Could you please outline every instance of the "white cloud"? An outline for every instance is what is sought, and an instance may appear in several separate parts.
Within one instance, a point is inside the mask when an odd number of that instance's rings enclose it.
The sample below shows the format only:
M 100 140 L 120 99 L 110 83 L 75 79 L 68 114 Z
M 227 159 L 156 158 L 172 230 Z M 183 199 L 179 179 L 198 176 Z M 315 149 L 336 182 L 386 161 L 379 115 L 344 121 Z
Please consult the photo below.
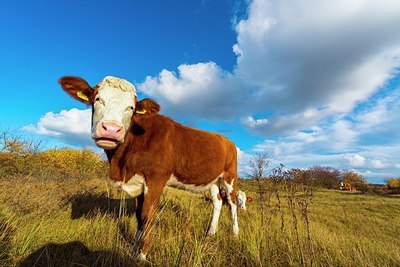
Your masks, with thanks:
M 138 86 L 139 90 L 148 95 L 157 98 L 161 103 L 164 113 L 171 113 L 177 116 L 198 116 L 208 118 L 229 118 L 238 114 L 243 110 L 243 100 L 246 96 L 245 87 L 242 82 L 229 72 L 223 70 L 213 62 L 188 65 L 180 65 L 177 73 L 165 69 L 156 77 L 147 77 L 143 83 Z
M 242 120 L 243 125 L 249 128 L 262 127 L 268 125 L 268 119 L 255 119 L 251 116 L 248 116 L 248 117 Z
M 343 156 L 349 161 L 351 167 L 363 167 L 365 165 L 366 159 L 364 157 L 357 154 L 355 155 L 347 155 Z
M 240 21 L 236 28 L 238 35 L 234 50 L 238 56 L 235 74 L 258 90 L 254 94 L 254 105 L 256 113 L 264 109 L 276 112 L 269 121 L 290 119 L 302 116 L 306 110 L 324 110 L 325 114 L 317 119 L 343 112 L 349 112 L 361 101 L 365 101 L 390 78 L 395 67 L 399 65 L 400 45 L 400 24 L 397 19 L 400 13 L 400 1 L 388 1 L 384 4 L 373 1 L 359 1 L 355 3 L 347 1 L 335 1 L 323 2 L 315 0 L 302 1 L 273 1 L 257 0 L 252 2 L 247 20 Z M 255 133 L 269 135 L 275 131 L 284 132 L 287 128 L 272 123 L 269 128 L 252 129 Z M 304 119 L 291 126 L 292 130 L 306 129 L 316 121 Z
M 63 110 L 59 113 L 48 112 L 43 116 L 41 117 L 36 125 L 29 125 L 24 127 L 23 129 L 29 132 L 51 137 L 62 141 L 70 145 L 87 146 L 93 145 L 93 142 L 91 138 L 91 109 L 81 110 L 74 108 L 70 110 Z
M 243 151 L 238 147 L 236 147 L 237 151 L 238 161 L 238 169 L 239 177 L 247 177 L 247 174 L 250 173 L 249 164 L 249 160 L 251 156 Z
M 251 116 L 241 120 L 243 126 L 251 132 L 261 136 L 270 136 L 278 134 L 280 135 L 284 135 L 296 133 L 298 130 L 304 128 L 304 124 L 306 121 L 309 126 L 316 124 L 322 117 L 326 116 L 326 111 L 324 110 L 307 109 L 302 112 L 289 115 L 281 116 L 273 116 L 270 120 L 266 118 L 260 119 L 255 119 Z
M 371 161 L 372 167 L 378 169 L 382 169 L 386 167 L 386 164 L 383 163 L 382 160 L 378 159 L 372 159 Z

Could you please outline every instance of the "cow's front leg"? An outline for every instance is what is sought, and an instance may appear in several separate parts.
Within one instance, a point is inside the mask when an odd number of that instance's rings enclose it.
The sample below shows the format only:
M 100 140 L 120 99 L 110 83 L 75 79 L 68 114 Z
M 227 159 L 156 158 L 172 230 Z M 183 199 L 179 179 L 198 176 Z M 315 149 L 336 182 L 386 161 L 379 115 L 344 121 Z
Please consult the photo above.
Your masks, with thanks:
M 150 232 L 152 225 L 153 220 L 154 220 L 160 199 L 162 192 L 164 186 L 159 185 L 155 184 L 147 184 L 147 192 L 139 196 L 136 201 L 137 201 L 136 216 L 138 223 L 138 228 L 136 234 L 136 239 L 135 248 L 138 258 L 142 260 L 146 260 L 146 255 L 150 247 Z
M 141 244 L 140 245 L 141 240 L 143 225 L 141 215 L 144 199 L 144 193 L 135 198 L 136 203 L 135 210 L 136 217 L 137 221 L 137 228 L 135 237 L 134 250 L 136 254 L 139 258 L 145 259 L 145 255 L 142 255 L 140 254 Z

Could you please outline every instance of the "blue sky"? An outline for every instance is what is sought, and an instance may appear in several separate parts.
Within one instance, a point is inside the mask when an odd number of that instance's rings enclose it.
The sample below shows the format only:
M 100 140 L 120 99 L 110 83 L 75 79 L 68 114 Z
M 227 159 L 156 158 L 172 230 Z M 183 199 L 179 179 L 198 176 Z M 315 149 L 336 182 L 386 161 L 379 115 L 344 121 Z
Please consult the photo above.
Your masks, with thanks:
M 1 2 L 0 30 L 1 34 L 0 53 L 1 92 L 0 123 L 1 128 L 19 129 L 29 136 L 48 140 L 48 146 L 81 146 L 94 145 L 90 139 L 90 113 L 85 106 L 68 97 L 57 84 L 58 77 L 72 75 L 83 77 L 93 86 L 107 75 L 122 77 L 134 83 L 139 91 L 139 97 L 152 97 L 162 105 L 162 113 L 188 125 L 224 134 L 234 142 L 238 148 L 241 174 L 246 173 L 249 159 L 256 153 L 274 153 L 271 168 L 282 162 L 289 168 L 303 168 L 318 165 L 356 171 L 372 182 L 384 182 L 385 177 L 400 177 L 400 74 L 400 2 L 396 0 L 325 1 L 311 0 L 272 1 L 264 0 L 140 1 L 17 1 Z

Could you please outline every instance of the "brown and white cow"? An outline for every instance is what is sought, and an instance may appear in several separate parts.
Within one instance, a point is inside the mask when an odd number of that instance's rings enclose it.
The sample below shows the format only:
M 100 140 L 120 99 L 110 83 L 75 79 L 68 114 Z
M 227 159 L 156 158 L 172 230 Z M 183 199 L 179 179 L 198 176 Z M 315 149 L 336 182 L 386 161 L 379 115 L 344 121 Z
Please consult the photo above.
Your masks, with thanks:
M 355 188 L 348 182 L 341 182 L 340 185 L 340 189 L 344 191 L 355 191 Z
M 230 206 L 233 228 L 233 234 L 237 237 L 239 230 L 237 219 L 236 193 L 237 175 L 237 154 L 235 145 L 226 138 L 218 134 L 207 132 L 184 126 L 164 116 L 158 114 L 160 107 L 156 102 L 150 99 L 145 99 L 138 101 L 135 87 L 126 80 L 109 76 L 105 78 L 97 85 L 92 88 L 86 81 L 77 77 L 68 76 L 60 78 L 59 82 L 64 90 L 76 100 L 92 106 L 92 137 L 97 145 L 105 150 L 110 166 L 109 177 L 131 196 L 136 198 L 136 216 L 138 223 L 138 228 L 136 233 L 137 255 L 144 260 L 150 244 L 149 232 L 163 189 L 166 185 L 188 190 L 200 191 L 209 190 L 213 201 L 213 217 L 207 235 L 214 235 L 216 231 L 222 204 L 219 188 L 224 187 L 227 193 L 227 199 Z

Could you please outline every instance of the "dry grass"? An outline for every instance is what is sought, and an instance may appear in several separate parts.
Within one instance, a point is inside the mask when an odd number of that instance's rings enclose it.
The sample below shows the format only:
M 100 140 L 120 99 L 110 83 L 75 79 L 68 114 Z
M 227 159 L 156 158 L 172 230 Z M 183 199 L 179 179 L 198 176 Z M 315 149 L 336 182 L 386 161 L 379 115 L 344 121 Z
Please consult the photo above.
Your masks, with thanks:
M 239 212 L 240 238 L 235 240 L 231 235 L 231 226 L 228 207 L 224 207 L 216 237 L 209 238 L 205 235 L 211 216 L 211 204 L 203 200 L 202 195 L 166 188 L 152 232 L 153 244 L 146 262 L 139 265 L 172 266 L 371 266 L 400 266 L 400 240 L 400 199 L 381 196 L 365 195 L 329 190 L 322 190 L 306 195 L 304 190 L 292 190 L 286 185 L 263 182 L 261 195 L 259 185 L 254 181 L 241 181 L 240 186 L 256 199 L 248 205 L 248 212 Z M 45 181 L 31 177 L 0 178 L 0 265 L 7 266 L 130 266 L 138 264 L 133 256 L 132 243 L 137 224 L 132 209 L 133 201 L 120 192 L 110 187 L 104 179 L 91 179 L 72 182 L 55 180 Z

